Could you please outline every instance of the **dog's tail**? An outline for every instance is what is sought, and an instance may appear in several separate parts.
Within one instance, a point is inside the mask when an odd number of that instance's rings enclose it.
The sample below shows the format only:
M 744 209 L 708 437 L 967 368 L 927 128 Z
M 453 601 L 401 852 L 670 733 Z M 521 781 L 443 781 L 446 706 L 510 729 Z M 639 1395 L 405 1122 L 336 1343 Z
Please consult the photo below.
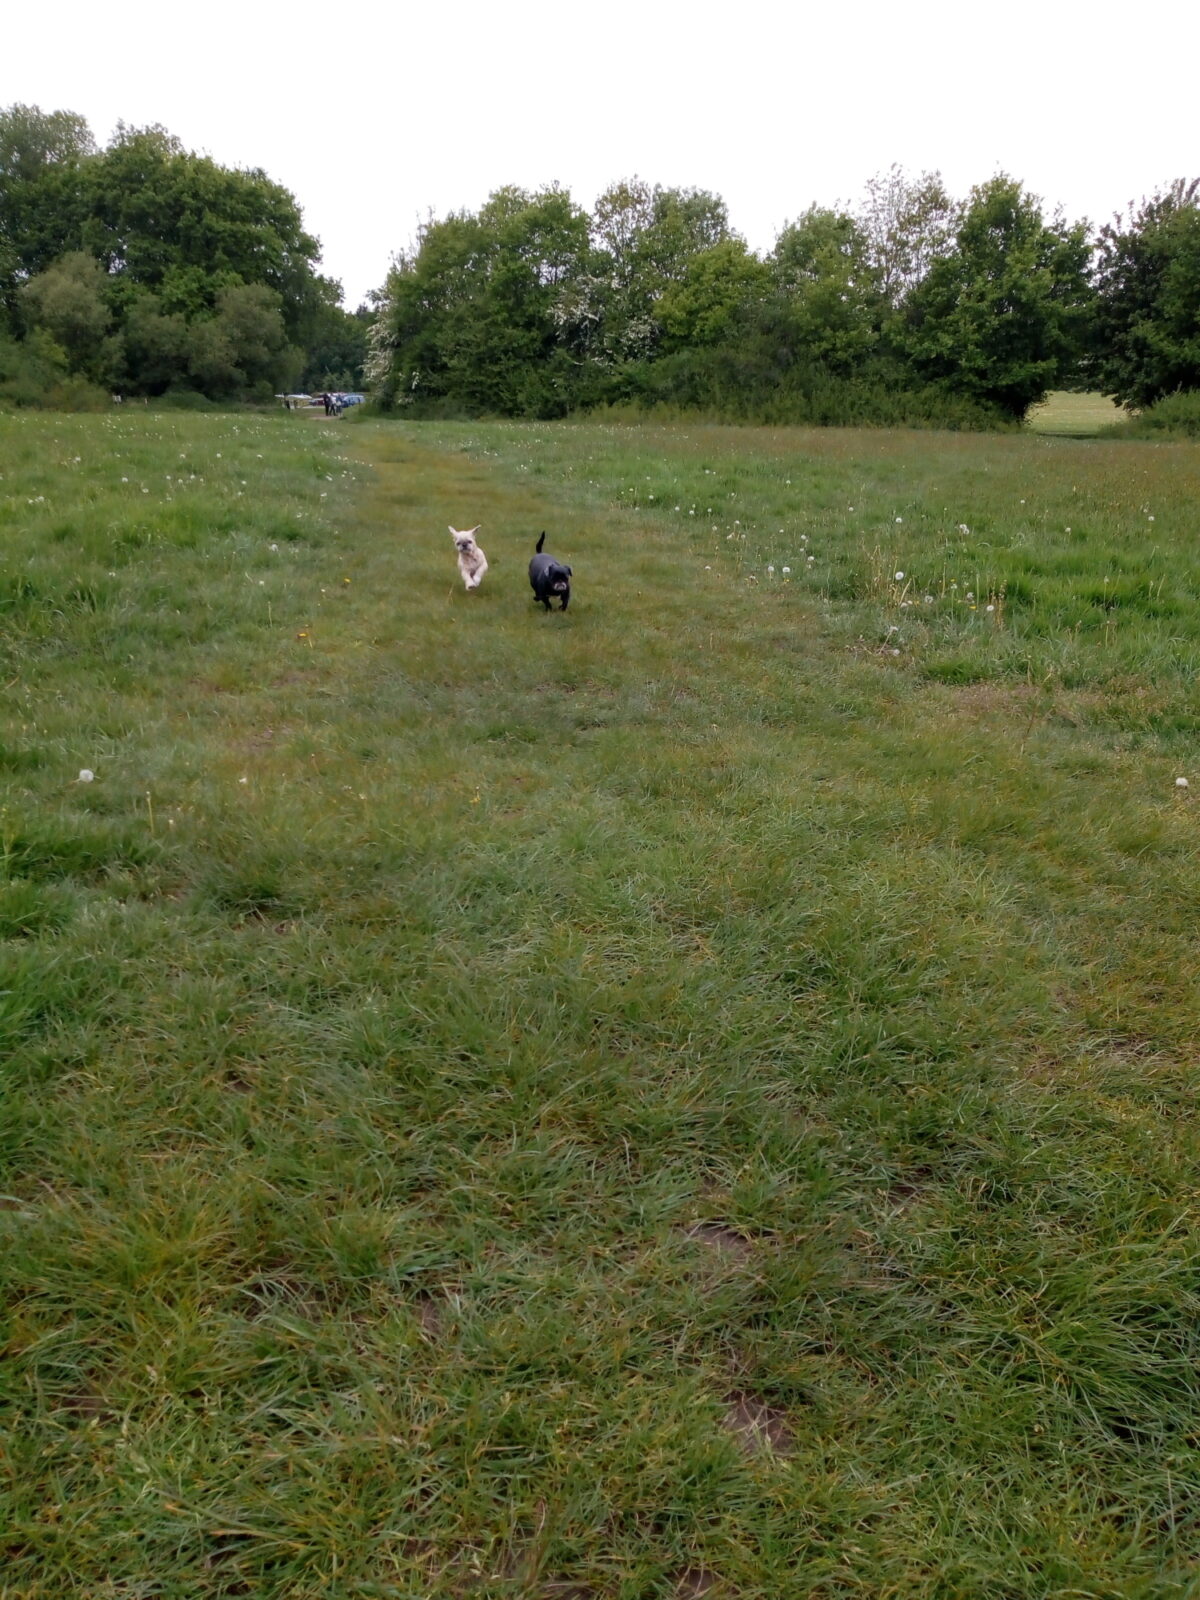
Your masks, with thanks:
M 536 546 L 537 553 L 542 553 L 545 537 L 545 532 L 543 531 L 539 537 Z

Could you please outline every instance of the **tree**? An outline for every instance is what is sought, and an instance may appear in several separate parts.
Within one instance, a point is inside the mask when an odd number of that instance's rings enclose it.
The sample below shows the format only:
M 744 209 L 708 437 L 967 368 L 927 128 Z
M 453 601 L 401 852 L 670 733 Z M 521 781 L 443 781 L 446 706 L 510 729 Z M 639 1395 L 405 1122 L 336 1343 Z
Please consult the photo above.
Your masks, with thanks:
M 0 110 L 0 294 L 11 308 L 18 284 L 79 244 L 78 232 L 83 213 L 81 175 L 84 164 L 95 155 L 95 143 L 84 117 L 63 110 L 48 113 L 35 106 L 14 104 Z
M 791 352 L 836 373 L 852 373 L 876 348 L 887 306 L 877 273 L 870 260 L 868 238 L 858 222 L 847 214 L 813 206 L 779 235 L 771 260 L 771 272 L 779 294 Z
M 215 316 L 190 323 L 187 350 L 188 372 L 199 390 L 214 399 L 255 392 L 265 396 L 280 387 L 290 387 L 300 363 L 300 353 L 289 346 L 278 293 L 260 284 L 235 284 L 219 291 Z
M 1100 230 L 1096 276 L 1097 296 L 1093 370 L 1098 384 L 1122 404 L 1143 407 L 1176 390 L 1200 388 L 1200 180 L 1180 180 Z
M 1068 373 L 1082 346 L 1092 299 L 1087 272 L 1090 253 L 1086 223 L 1067 224 L 1059 217 L 1047 225 L 1037 198 L 1026 194 L 1019 182 L 1002 175 L 974 189 L 956 231 L 952 250 L 935 262 L 907 300 L 905 344 L 919 374 L 1016 419 Z
M 729 338 L 746 308 L 770 290 L 770 272 L 739 238 L 726 238 L 687 259 L 680 276 L 666 286 L 658 302 L 657 315 L 663 331 L 663 351 L 713 346 Z
M 634 178 L 613 185 L 597 199 L 591 223 L 592 249 L 585 292 L 575 310 L 575 323 L 598 331 L 591 354 L 601 361 L 623 362 L 650 356 L 661 332 L 657 305 L 669 285 L 681 282 L 692 259 L 730 238 L 727 210 L 721 198 L 703 190 L 665 189 Z
M 959 206 L 949 197 L 939 172 L 924 172 L 916 179 L 909 179 L 901 166 L 895 165 L 867 181 L 865 198 L 855 220 L 865 240 L 867 258 L 875 271 L 880 291 L 893 306 L 899 306 L 925 277 L 933 263 L 949 253 L 961 212 Z
M 554 186 L 534 194 L 511 186 L 493 193 L 478 214 L 460 213 L 429 223 L 421 230 L 416 251 L 398 259 L 387 281 L 373 337 L 372 378 L 385 405 L 406 398 L 451 401 L 469 411 L 508 414 L 554 414 L 569 405 L 569 364 L 558 344 L 555 309 L 587 253 L 587 219 L 564 190 Z
M 109 148 L 85 170 L 86 215 L 81 243 L 114 276 L 162 294 L 168 310 L 192 316 L 211 311 L 221 290 L 236 283 L 263 285 L 277 294 L 289 335 L 295 338 L 332 286 L 316 276 L 319 242 L 304 230 L 301 212 L 293 196 L 258 169 L 233 170 L 184 150 L 179 141 L 160 127 L 137 129 L 120 125 Z
M 97 261 L 82 252 L 70 252 L 24 284 L 19 295 L 22 310 L 31 327 L 43 329 L 63 352 L 71 370 L 99 383 L 110 383 L 120 364 L 120 340 L 107 337 L 114 318 L 105 297 L 105 277 Z

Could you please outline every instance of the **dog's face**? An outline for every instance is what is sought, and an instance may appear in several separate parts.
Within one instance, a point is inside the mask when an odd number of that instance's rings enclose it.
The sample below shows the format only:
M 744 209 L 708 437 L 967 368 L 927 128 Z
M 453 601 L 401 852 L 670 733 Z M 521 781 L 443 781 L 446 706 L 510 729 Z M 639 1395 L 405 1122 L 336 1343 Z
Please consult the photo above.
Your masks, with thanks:
M 464 531 L 455 530 L 451 525 L 449 529 L 459 554 L 468 554 L 475 550 L 475 535 L 479 530 L 480 525 L 476 525 L 473 529 Z

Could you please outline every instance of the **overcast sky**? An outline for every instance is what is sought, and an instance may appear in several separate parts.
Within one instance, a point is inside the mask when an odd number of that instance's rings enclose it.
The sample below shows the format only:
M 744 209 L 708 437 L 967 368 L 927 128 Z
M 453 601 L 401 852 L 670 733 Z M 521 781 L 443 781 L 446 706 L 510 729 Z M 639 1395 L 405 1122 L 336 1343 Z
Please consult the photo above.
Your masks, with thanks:
M 391 256 L 410 241 L 421 218 L 479 204 L 502 183 L 534 188 L 558 179 L 584 207 L 620 177 L 711 189 L 724 196 L 734 227 L 758 250 L 769 249 L 781 225 L 811 204 L 858 199 L 867 178 L 897 161 L 913 173 L 938 168 L 956 195 L 1003 169 L 1055 207 L 1096 221 L 1174 177 L 1200 174 L 1196 81 L 1200 10 L 1194 4 L 1145 10 L 1022 0 L 992 7 L 924 0 L 771 6 L 755 0 L 715 7 L 636 0 L 586 6 L 544 0 L 309 4 L 307 0 L 206 0 L 200 4 L 27 2 L 6 7 L 0 56 L 0 106 L 20 102 L 83 113 L 102 144 L 120 118 L 137 126 L 157 122 L 224 165 L 260 167 L 294 193 L 323 247 L 323 270 L 342 282 L 349 308 L 384 280 Z

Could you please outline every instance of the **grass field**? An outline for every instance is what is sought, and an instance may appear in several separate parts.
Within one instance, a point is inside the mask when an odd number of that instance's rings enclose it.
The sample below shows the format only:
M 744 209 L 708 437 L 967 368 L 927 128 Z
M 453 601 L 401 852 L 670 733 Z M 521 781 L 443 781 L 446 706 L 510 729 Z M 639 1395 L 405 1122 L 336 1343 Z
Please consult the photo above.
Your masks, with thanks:
M 1029 428 L 1041 434 L 1073 437 L 1090 437 L 1098 435 L 1125 419 L 1127 414 L 1104 395 L 1092 392 L 1084 393 L 1057 391 L 1051 393 L 1045 401 L 1031 409 L 1027 421 Z
M 0 418 L 3 877 L 0 881 L 0 1595 L 3 1600 L 532 1596 L 544 1600 L 1190 1597 L 1200 1587 L 1200 1162 L 1196 1118 L 1200 985 L 1195 674 L 1200 662 L 1199 448 L 1123 441 L 678 427 L 333 424 L 290 417 L 134 416 Z M 535 609 L 523 570 L 538 531 L 576 573 L 567 615 Z M 492 569 L 478 594 L 463 594 L 446 526 L 476 523 Z

